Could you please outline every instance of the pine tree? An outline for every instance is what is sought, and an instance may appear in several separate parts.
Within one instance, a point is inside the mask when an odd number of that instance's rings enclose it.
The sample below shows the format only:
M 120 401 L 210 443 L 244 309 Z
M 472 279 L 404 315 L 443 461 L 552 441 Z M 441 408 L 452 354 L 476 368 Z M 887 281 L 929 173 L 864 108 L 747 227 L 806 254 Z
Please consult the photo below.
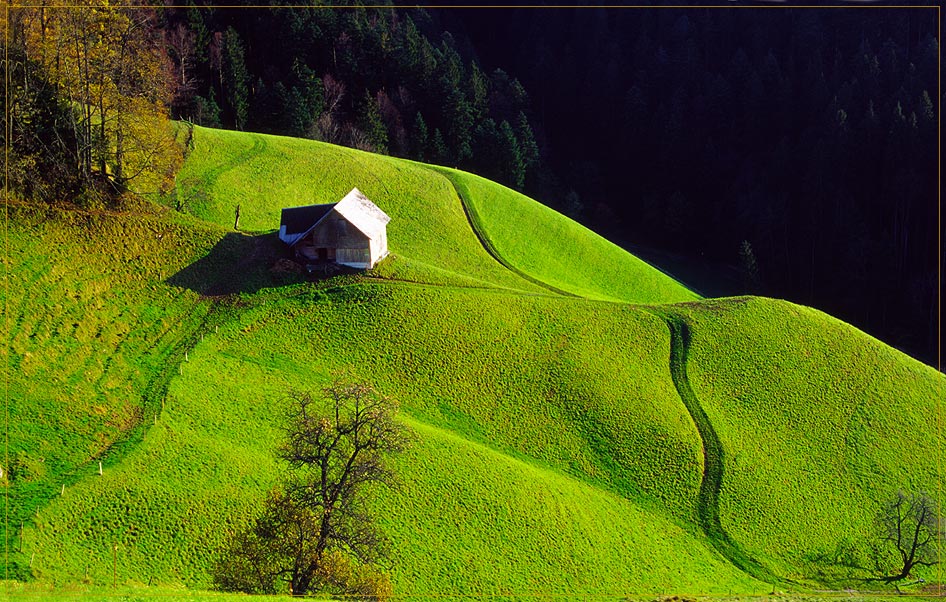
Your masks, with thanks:
M 439 128 L 435 128 L 434 133 L 431 139 L 429 155 L 430 160 L 441 165 L 448 165 L 450 162 L 450 155 Z
M 472 140 L 473 112 L 470 104 L 459 89 L 453 88 L 447 95 L 444 101 L 444 113 L 445 122 L 449 124 L 447 132 L 447 140 L 450 150 L 458 163 L 462 163 L 472 157 L 473 153 L 471 144 Z
M 499 181 L 504 180 L 503 169 L 503 162 L 500 133 L 495 121 L 490 117 L 480 122 L 476 127 L 473 133 L 473 140 L 476 151 L 471 160 L 471 166 L 479 175 Z
M 758 266 L 754 252 L 751 245 L 748 240 L 743 240 L 741 244 L 739 254 L 744 286 L 748 292 L 755 293 L 759 292 L 760 284 L 760 278 Z
M 922 93 L 920 105 L 920 113 L 921 119 L 924 124 L 935 124 L 935 110 L 928 91 L 924 90 Z
M 539 165 L 539 150 L 534 137 L 533 131 L 524 112 L 520 111 L 517 117 L 516 124 L 516 136 L 525 170 L 527 174 Z
M 224 34 L 224 41 L 222 71 L 221 75 L 224 88 L 224 97 L 230 111 L 234 127 L 239 130 L 243 130 L 246 124 L 248 116 L 248 88 L 247 84 L 249 76 L 245 63 L 243 44 L 239 35 L 233 27 L 229 27 Z
M 221 123 L 220 116 L 221 110 L 216 100 L 216 95 L 212 85 L 208 93 L 208 97 L 196 96 L 194 100 L 195 108 L 194 118 L 198 125 L 213 128 L 217 128 L 221 127 Z
M 388 134 L 387 129 L 381 117 L 378 104 L 374 97 L 366 90 L 365 95 L 359 107 L 359 122 L 375 152 L 386 154 L 388 151 Z
M 470 65 L 470 74 L 468 80 L 468 94 L 473 114 L 474 121 L 478 121 L 484 116 L 488 114 L 488 81 L 485 75 L 475 62 Z
M 522 190 L 525 179 L 525 165 L 513 129 L 507 121 L 503 120 L 499 126 L 500 162 L 504 181 L 512 187 L 518 190 Z
M 425 161 L 426 150 L 428 143 L 428 129 L 421 113 L 419 111 L 415 117 L 414 123 L 411 130 L 410 139 L 410 147 L 413 157 L 420 161 Z

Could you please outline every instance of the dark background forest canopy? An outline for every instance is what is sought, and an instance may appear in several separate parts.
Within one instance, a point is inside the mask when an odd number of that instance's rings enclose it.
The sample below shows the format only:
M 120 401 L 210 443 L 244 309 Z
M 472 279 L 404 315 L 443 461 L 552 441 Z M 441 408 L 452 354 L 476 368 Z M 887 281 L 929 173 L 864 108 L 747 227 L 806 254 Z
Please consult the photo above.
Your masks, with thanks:
M 675 266 L 686 265 L 704 293 L 754 293 L 781 297 L 821 308 L 934 365 L 937 361 L 938 231 L 937 122 L 944 98 L 940 98 L 936 8 L 725 9 L 719 8 L 422 9 L 407 7 L 220 9 L 175 2 L 155 12 L 147 28 L 160 34 L 170 116 L 205 125 L 307 137 L 471 170 L 523 191 L 646 256 L 648 248 L 674 254 Z M 66 107 L 46 99 L 56 114 L 32 140 L 51 133 Z
M 818 306 L 935 365 L 937 333 L 937 257 L 943 257 L 937 238 L 938 179 L 937 120 L 944 98 L 938 98 L 937 10 L 871 7 L 779 10 L 679 9 L 508 11 L 498 20 L 479 12 L 464 21 L 485 65 L 500 64 L 519 77 L 533 98 L 538 122 L 547 128 L 550 166 L 579 193 L 587 222 L 618 240 L 634 240 L 685 254 L 741 264 L 744 289 Z

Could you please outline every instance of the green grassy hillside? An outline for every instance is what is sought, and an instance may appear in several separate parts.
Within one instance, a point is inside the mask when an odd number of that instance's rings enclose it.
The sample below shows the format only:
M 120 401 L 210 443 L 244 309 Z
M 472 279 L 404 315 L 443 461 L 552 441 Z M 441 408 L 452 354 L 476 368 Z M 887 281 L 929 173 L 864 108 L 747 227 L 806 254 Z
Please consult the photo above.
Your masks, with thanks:
M 141 437 L 140 421 L 153 417 L 169 380 L 168 363 L 181 354 L 194 329 L 208 317 L 209 304 L 200 304 L 198 296 L 161 282 L 207 250 L 220 235 L 211 227 L 197 227 L 189 220 L 158 215 L 104 215 L 9 205 L 6 235 L 6 284 L 3 291 L 6 314 L 8 413 L 8 460 L 4 460 L 2 485 L 13 493 L 6 526 L 16 553 L 19 525 L 50 497 L 98 467 L 98 462 L 113 463 L 124 445 Z M 24 560 L 14 553 L 13 562 Z
M 228 228 L 234 225 L 235 206 L 241 206 L 241 228 L 248 231 L 278 231 L 281 207 L 335 202 L 356 186 L 393 218 L 388 228 L 389 247 L 395 257 L 378 270 L 388 277 L 430 283 L 508 288 L 528 292 L 550 293 L 549 285 L 584 296 L 646 303 L 687 301 L 697 298 L 681 285 L 579 225 L 502 186 L 470 175 L 309 140 L 195 128 L 192 148 L 178 179 L 175 202 L 199 217 Z M 490 240 L 514 269 L 508 269 L 488 254 L 469 223 L 458 189 L 474 215 L 480 215 Z M 509 229 L 503 223 L 523 224 L 524 230 Z
M 443 168 L 443 172 L 453 182 L 468 207 L 472 219 L 496 254 L 528 276 L 564 292 L 586 298 L 638 303 L 653 303 L 694 300 L 696 295 L 668 276 L 573 221 L 521 194 L 473 174 Z
M 746 551 L 780 574 L 791 576 L 842 573 L 851 566 L 871 568 L 868 544 L 876 531 L 873 520 L 882 503 L 889 501 L 898 489 L 938 494 L 944 485 L 938 461 L 945 441 L 937 420 L 946 386 L 943 375 L 844 323 L 816 310 L 770 299 L 739 298 L 693 304 L 679 308 L 693 335 L 687 365 L 693 389 L 720 437 L 725 454 L 723 483 L 719 498 L 721 523 Z
M 45 584 L 110 584 L 113 558 L 121 584 L 207 588 L 214 554 L 229 533 L 245 524 L 281 472 L 274 456 L 285 393 L 291 388 L 315 390 L 345 370 L 400 401 L 403 419 L 419 437 L 397 464 L 402 485 L 376 499 L 376 508 L 395 551 L 389 569 L 399 595 L 482 594 L 763 593 L 774 580 L 791 587 L 848 584 L 865 575 L 871 521 L 877 507 L 897 489 L 940 491 L 935 455 L 945 440 L 931 420 L 946 384 L 945 377 L 835 319 L 785 302 L 751 298 L 701 301 L 679 284 L 570 221 L 503 187 L 467 174 L 301 140 L 197 128 L 173 201 L 194 216 L 159 209 L 98 213 L 10 206 L 7 298 L 14 477 L 2 481 L 26 530 L 12 534 L 15 565 Z M 393 255 L 370 274 L 312 282 L 279 266 L 286 252 L 274 235 L 280 207 L 335 200 L 356 185 L 393 217 L 388 234 Z M 241 226 L 257 235 L 232 233 L 233 208 L 241 204 Z
M 669 581 L 688 591 L 725 591 L 761 588 L 715 554 L 691 521 L 701 459 L 696 436 L 668 378 L 666 358 L 649 350 L 669 347 L 655 317 L 623 306 L 594 303 L 580 310 L 573 301 L 426 287 L 362 285 L 315 294 L 295 295 L 248 312 L 196 346 L 175 382 L 161 421 L 120 468 L 73 491 L 46 513 L 26 545 L 59 554 L 43 554 L 36 571 L 49 580 L 75 580 L 90 558 L 107 558 L 110 538 L 117 536 L 123 551 L 121 568 L 124 579 L 146 574 L 160 581 L 207 587 L 208 550 L 218 546 L 231 521 L 242 521 L 278 475 L 272 455 L 278 407 L 289 386 L 319 387 L 337 369 L 355 365 L 359 374 L 399 399 L 419 440 L 397 466 L 404 483 L 380 502 L 380 511 L 396 550 L 393 573 L 398 590 L 407 593 L 589 592 L 658 591 Z M 124 524 L 102 525 L 97 515 L 102 509 L 125 507 Z M 616 374 L 611 371 L 620 348 L 639 359 Z M 109 564 L 92 561 L 96 581 L 107 577 Z M 667 553 L 677 559 L 672 564 L 658 560 Z

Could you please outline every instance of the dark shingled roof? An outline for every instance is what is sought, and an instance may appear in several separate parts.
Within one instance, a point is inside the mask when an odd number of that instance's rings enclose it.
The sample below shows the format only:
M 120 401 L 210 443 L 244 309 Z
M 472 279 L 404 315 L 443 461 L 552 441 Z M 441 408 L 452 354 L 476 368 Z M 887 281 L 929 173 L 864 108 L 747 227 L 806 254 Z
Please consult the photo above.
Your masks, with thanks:
M 299 207 L 283 208 L 281 214 L 281 225 L 285 226 L 287 235 L 303 233 L 310 228 L 332 210 L 336 203 L 313 205 Z

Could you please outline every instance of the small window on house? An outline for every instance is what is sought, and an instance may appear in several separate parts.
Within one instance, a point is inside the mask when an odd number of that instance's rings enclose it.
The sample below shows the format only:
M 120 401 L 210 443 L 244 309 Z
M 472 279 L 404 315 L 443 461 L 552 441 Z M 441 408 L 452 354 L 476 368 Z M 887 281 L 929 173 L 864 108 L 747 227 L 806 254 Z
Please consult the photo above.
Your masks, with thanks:
M 348 236 L 348 222 L 344 220 L 340 220 L 337 222 L 338 234 L 342 236 Z

